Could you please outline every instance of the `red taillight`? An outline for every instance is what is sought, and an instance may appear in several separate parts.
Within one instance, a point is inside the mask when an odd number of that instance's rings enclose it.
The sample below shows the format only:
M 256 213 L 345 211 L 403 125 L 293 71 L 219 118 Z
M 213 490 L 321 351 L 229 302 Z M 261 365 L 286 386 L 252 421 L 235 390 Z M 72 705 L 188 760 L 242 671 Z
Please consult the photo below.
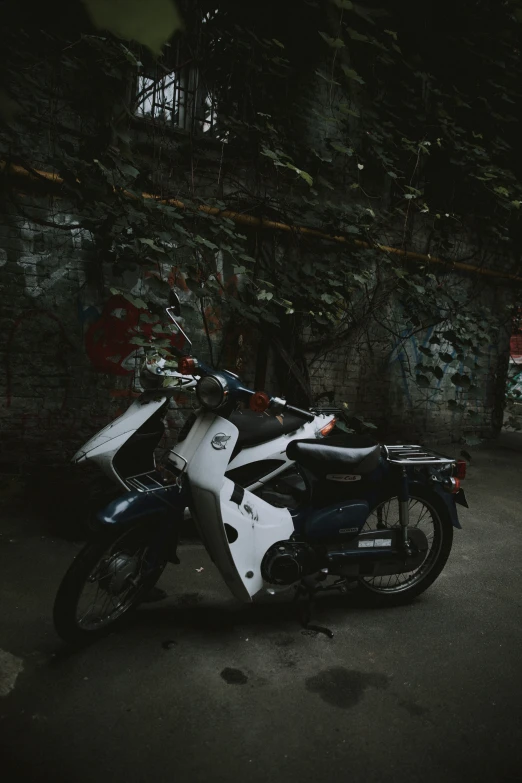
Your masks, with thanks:
M 264 392 L 256 392 L 250 397 L 249 406 L 252 411 L 257 412 L 262 412 L 266 411 L 270 404 L 270 399 L 268 395 Z
M 452 480 L 453 486 L 452 491 L 451 489 L 452 494 L 457 494 L 460 490 L 460 479 L 458 478 L 453 478 Z
M 336 419 L 335 417 L 319 431 L 319 434 L 324 437 L 330 433 L 334 428 L 336 424 Z
M 460 479 L 452 477 L 447 477 L 442 483 L 442 488 L 447 492 L 453 494 L 457 494 L 460 490 Z
M 182 357 L 178 362 L 178 372 L 184 375 L 191 375 L 195 372 L 196 366 L 195 360 L 191 357 Z
M 455 477 L 460 480 L 465 479 L 466 475 L 467 464 L 465 460 L 457 460 L 455 473 Z

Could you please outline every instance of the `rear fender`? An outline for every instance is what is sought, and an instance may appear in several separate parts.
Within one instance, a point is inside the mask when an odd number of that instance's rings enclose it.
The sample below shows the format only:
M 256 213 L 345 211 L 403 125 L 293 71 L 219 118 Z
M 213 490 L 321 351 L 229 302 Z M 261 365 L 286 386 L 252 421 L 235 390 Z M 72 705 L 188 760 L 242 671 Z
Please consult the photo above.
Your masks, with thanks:
M 147 520 L 151 523 L 159 523 L 158 534 L 158 543 L 168 548 L 169 560 L 175 563 L 179 562 L 176 553 L 180 526 L 183 520 L 185 506 L 187 505 L 187 492 L 176 487 L 150 492 L 129 492 L 113 501 L 97 514 L 97 519 L 101 527 L 119 527 L 123 529 L 137 523 Z
M 430 481 L 426 480 L 425 482 L 420 482 L 418 481 L 409 483 L 409 491 L 413 493 L 416 485 L 418 485 L 430 488 L 437 494 L 444 503 L 448 510 L 453 526 L 458 529 L 462 529 L 458 516 L 454 495 L 443 490 L 441 486 L 438 482 Z
M 447 492 L 443 490 L 440 484 L 434 482 L 434 489 L 444 502 L 448 509 L 453 526 L 458 529 L 462 529 L 458 516 L 458 514 L 456 506 L 455 495 Z

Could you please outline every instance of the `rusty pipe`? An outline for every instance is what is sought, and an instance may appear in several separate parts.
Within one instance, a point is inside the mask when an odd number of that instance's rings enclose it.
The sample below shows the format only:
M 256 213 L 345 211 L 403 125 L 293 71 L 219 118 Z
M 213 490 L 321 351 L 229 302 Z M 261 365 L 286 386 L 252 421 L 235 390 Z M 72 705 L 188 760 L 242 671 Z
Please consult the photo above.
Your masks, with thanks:
M 374 249 L 401 257 L 407 260 L 420 261 L 425 263 L 442 265 L 454 270 L 478 274 L 494 278 L 522 282 L 522 276 L 481 267 L 461 262 L 448 260 L 381 244 L 374 244 L 361 240 L 349 238 L 342 235 L 334 235 L 325 233 L 319 230 L 303 226 L 298 226 L 243 214 L 230 210 L 200 204 L 195 210 L 207 214 L 231 219 L 236 223 L 257 228 L 263 228 L 312 237 L 344 244 L 349 244 L 368 249 Z M 4 171 L 36 181 L 40 178 L 57 185 L 63 184 L 63 180 L 58 174 L 37 169 L 34 174 L 21 166 L 0 161 L 0 171 Z M 184 202 L 177 199 L 160 199 L 156 195 L 148 193 L 141 193 L 143 198 L 150 199 L 185 210 L 187 207 Z M 135 198 L 130 192 L 123 191 L 128 197 Z

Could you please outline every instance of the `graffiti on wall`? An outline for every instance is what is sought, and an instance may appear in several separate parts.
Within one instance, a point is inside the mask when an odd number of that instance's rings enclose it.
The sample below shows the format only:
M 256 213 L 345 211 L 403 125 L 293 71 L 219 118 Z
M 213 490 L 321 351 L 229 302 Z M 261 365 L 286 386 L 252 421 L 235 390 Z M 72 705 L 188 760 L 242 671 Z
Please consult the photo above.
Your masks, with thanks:
M 414 407 L 419 397 L 419 389 L 415 380 L 415 366 L 427 360 L 421 349 L 434 348 L 430 343 L 435 327 L 430 327 L 421 336 L 415 335 L 408 336 L 406 329 L 401 335 L 392 352 L 389 362 L 391 366 L 398 366 L 402 392 L 410 408 Z M 445 389 L 456 391 L 457 387 L 451 383 L 451 377 L 456 373 L 469 375 L 473 383 L 479 374 L 483 376 L 490 374 L 495 345 L 490 344 L 487 349 L 487 356 L 476 355 L 472 357 L 473 365 L 477 364 L 479 368 L 471 367 L 463 361 L 454 362 L 457 352 L 450 345 L 438 346 L 438 352 L 450 355 L 453 361 L 440 361 L 439 365 L 443 374 L 439 377 L 432 376 L 428 395 L 422 395 L 422 402 L 429 406 L 441 403 L 441 392 Z M 481 390 L 477 389 L 476 397 L 471 396 L 467 393 L 466 400 L 468 404 L 480 406 L 482 403 L 480 394 Z

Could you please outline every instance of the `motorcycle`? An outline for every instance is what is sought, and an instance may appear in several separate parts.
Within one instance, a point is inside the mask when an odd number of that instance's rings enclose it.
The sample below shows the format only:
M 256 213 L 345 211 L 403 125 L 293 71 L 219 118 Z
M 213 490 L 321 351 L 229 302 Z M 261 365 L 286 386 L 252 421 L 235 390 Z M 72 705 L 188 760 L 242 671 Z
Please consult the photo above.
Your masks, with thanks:
M 311 424 L 316 414 L 289 405 L 286 400 L 247 388 L 235 374 L 212 369 L 193 357 L 185 356 L 179 361 L 180 374 L 200 376 L 195 389 L 200 407 L 184 439 L 169 453 L 166 467 L 141 474 L 135 489 L 107 506 L 98 516 L 103 531 L 79 553 L 62 581 L 53 607 L 56 632 L 66 641 L 81 645 L 106 633 L 136 608 L 170 562 L 179 562 L 176 552 L 183 509 L 189 506 L 202 541 L 232 594 L 246 604 L 263 594 L 272 595 L 281 590 L 292 590 L 298 600 L 303 626 L 310 627 L 312 600 L 322 591 L 346 591 L 352 585 L 369 603 L 390 606 L 410 600 L 425 591 L 442 572 L 451 551 L 454 527 L 460 528 L 456 503 L 468 506 L 460 482 L 465 476 L 466 463 L 415 445 L 378 445 L 334 435 L 324 440 L 287 438 L 286 456 L 297 465 L 306 486 L 306 498 L 295 506 L 281 507 L 268 502 L 227 475 L 240 433 L 231 416 L 239 410 L 288 412 Z
M 144 360 L 140 373 L 142 392 L 124 413 L 97 433 L 78 450 L 71 460 L 76 465 L 96 464 L 104 481 L 99 483 L 90 494 L 90 529 L 97 529 L 96 515 L 99 510 L 121 495 L 122 491 L 135 491 L 141 489 L 141 476 L 156 470 L 156 450 L 165 432 L 165 416 L 173 400 L 181 394 L 193 394 L 200 376 L 171 369 L 166 359 L 153 353 Z M 232 411 L 229 417 L 239 431 L 237 443 L 227 468 L 227 477 L 254 492 L 258 492 L 275 502 L 284 502 L 300 483 L 292 467 L 294 463 L 286 454 L 286 446 L 292 438 L 323 438 L 334 429 L 336 409 L 322 407 L 308 422 L 288 410 L 277 415 L 269 415 L 265 412 L 256 412 L 249 409 Z M 172 351 L 183 357 L 193 345 L 178 321 L 181 311 L 180 301 L 175 293 L 170 293 L 170 306 L 165 310 L 183 341 Z M 195 419 L 193 411 L 178 434 L 178 443 L 184 439 Z M 189 519 L 190 511 L 186 508 L 184 517 Z

